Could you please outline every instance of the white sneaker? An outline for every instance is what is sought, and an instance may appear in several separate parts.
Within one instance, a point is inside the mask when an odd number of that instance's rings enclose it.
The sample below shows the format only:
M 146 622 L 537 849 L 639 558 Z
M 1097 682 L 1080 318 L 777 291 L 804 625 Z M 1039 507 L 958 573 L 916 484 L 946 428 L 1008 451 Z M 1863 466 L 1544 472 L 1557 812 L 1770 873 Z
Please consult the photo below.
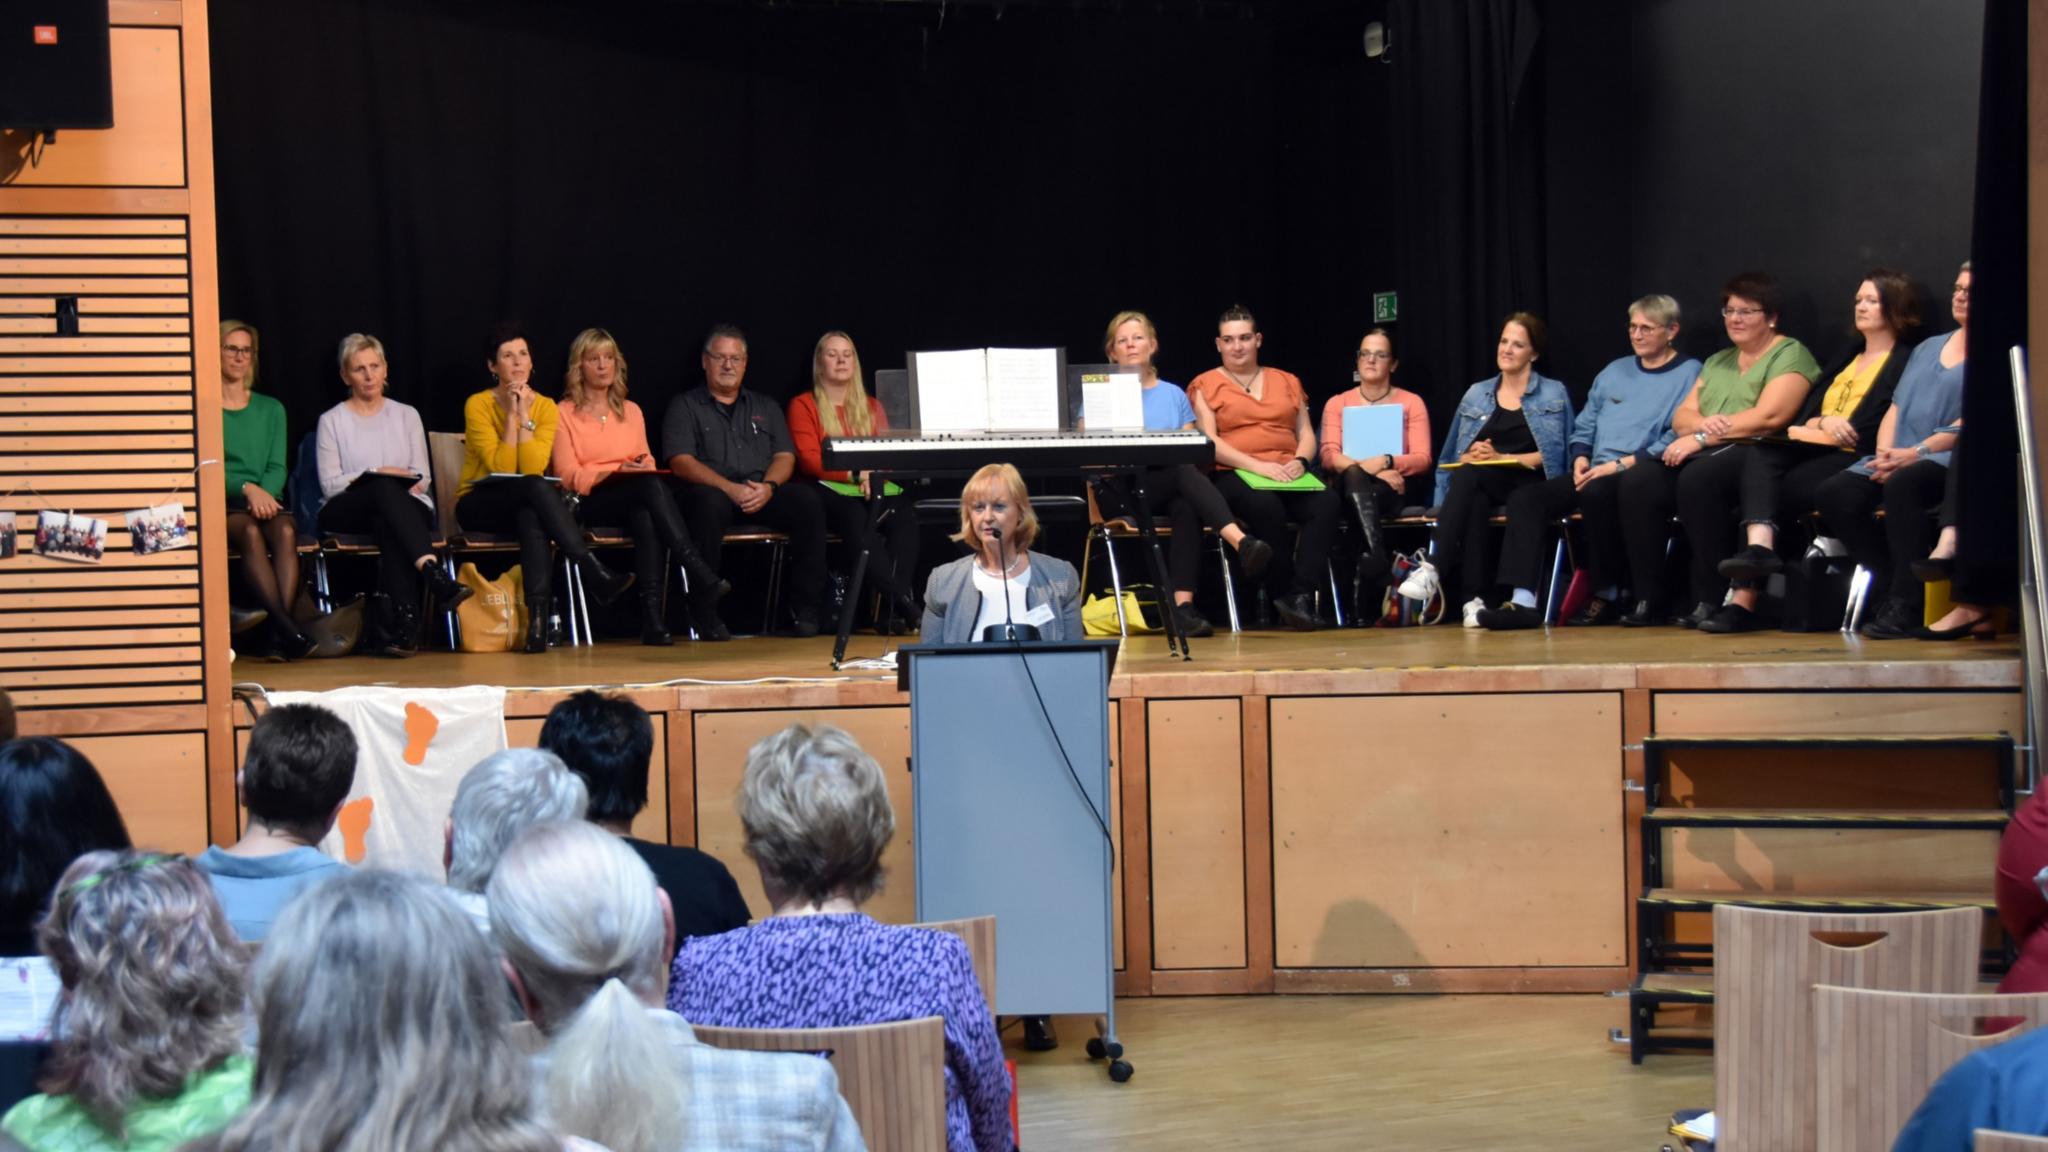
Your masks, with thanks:
M 1482 597 L 1475 597 L 1463 605 L 1462 614 L 1464 627 L 1468 629 L 1476 629 L 1481 627 L 1479 620 L 1479 614 L 1486 609 L 1487 605 Z
M 1397 592 L 1403 598 L 1425 603 L 1437 595 L 1440 587 L 1440 580 L 1437 571 L 1432 563 L 1424 561 L 1409 573 L 1398 587 Z

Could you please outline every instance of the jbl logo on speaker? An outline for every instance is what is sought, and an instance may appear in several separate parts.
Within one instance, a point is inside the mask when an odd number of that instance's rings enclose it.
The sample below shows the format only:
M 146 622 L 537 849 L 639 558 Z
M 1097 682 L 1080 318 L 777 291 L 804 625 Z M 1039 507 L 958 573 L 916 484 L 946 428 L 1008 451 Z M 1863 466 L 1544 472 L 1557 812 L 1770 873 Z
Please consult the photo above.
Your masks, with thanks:
M 34 43 L 38 45 L 55 45 L 59 43 L 58 29 L 57 25 L 34 25 L 33 30 Z

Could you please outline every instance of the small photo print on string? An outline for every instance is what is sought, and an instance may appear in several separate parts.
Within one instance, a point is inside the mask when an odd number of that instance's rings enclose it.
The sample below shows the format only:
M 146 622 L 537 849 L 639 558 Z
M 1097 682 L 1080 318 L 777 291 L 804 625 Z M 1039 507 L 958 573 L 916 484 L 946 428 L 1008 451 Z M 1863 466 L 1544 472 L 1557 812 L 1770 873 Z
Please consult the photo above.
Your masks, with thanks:
M 102 519 L 55 511 L 43 511 L 38 514 L 36 552 L 52 558 L 85 563 L 101 563 L 105 547 L 108 522 Z
M 0 532 L 0 560 L 12 559 L 17 553 L 16 530 L 13 513 L 0 511 Z
M 192 544 L 186 513 L 183 504 L 172 502 L 124 514 L 124 521 L 131 536 L 133 551 L 141 556 L 175 548 L 187 547 Z

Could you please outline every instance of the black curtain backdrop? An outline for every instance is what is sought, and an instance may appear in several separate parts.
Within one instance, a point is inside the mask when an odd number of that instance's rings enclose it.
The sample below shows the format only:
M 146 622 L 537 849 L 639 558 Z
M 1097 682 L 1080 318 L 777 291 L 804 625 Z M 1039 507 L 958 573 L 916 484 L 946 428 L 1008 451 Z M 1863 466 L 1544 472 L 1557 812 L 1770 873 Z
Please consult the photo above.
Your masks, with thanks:
M 2028 7 L 2024 0 L 1987 0 L 1984 13 L 1982 78 L 1973 222 L 1971 324 L 1964 392 L 1964 433 L 1956 461 L 1959 506 L 1956 599 L 1981 604 L 2010 602 L 2016 591 L 2019 571 L 2018 433 L 2009 349 L 2027 342 L 2028 292 L 2027 163 Z
M 1395 39 L 1391 103 L 1393 168 L 1399 192 L 1395 247 L 1402 288 L 1401 381 L 1430 400 L 1433 427 L 1441 430 L 1464 387 L 1495 372 L 1494 350 L 1503 317 L 1514 309 L 1545 313 L 1541 25 L 1533 0 L 1470 0 L 1462 4 L 1425 0 L 1392 0 L 1388 17 Z
M 1302 374 L 1319 397 L 1345 386 L 1373 291 L 1396 286 L 1385 236 L 1396 213 L 1385 177 L 1387 69 L 1364 60 L 1358 37 L 1371 6 L 1306 2 L 1250 19 L 1197 17 L 1134 4 L 1126 14 L 1016 4 L 1005 8 L 851 5 L 841 8 L 453 0 L 215 0 L 212 15 L 223 310 L 263 330 L 263 387 L 286 401 L 295 438 L 342 394 L 332 354 L 340 335 L 362 329 L 387 340 L 395 397 L 419 405 L 430 428 L 459 428 L 462 399 L 488 383 L 480 341 L 494 319 L 521 318 L 534 336 L 537 384 L 557 392 L 571 336 L 589 324 L 610 328 L 629 357 L 631 392 L 656 423 L 672 394 L 702 381 L 696 355 L 709 325 L 730 320 L 750 333 L 750 384 L 782 398 L 807 385 L 811 349 L 824 330 L 850 330 L 870 374 L 918 348 L 1063 344 L 1075 361 L 1097 360 L 1107 319 L 1124 307 L 1148 310 L 1161 327 L 1163 375 L 1182 382 L 1215 363 L 1214 317 L 1232 301 L 1253 307 L 1268 334 L 1267 359 Z

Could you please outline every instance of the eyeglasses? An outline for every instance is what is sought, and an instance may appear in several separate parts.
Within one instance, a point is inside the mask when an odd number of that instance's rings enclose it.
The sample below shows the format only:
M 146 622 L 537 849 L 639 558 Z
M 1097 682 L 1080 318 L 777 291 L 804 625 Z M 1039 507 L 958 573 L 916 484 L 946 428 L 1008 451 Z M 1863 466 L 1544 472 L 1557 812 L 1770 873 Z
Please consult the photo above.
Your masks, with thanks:
M 1749 318 L 1763 314 L 1764 309 L 1757 307 L 1737 308 L 1723 307 L 1720 311 L 1724 319 Z
M 704 355 L 707 362 L 724 366 L 737 366 L 745 363 L 747 358 L 745 354 L 733 355 L 720 355 L 706 352 Z
M 1362 350 L 1356 355 L 1359 361 L 1375 362 L 1382 361 L 1390 361 L 1394 358 L 1390 352 L 1375 350 Z
M 1665 329 L 1660 324 L 1630 324 L 1628 328 L 1628 334 L 1632 336 L 1647 336 L 1654 332 L 1661 332 Z
M 1971 290 L 1969 286 L 1959 284 L 1953 287 L 1953 296 L 1966 300 L 1970 298 Z
M 223 345 L 221 349 L 224 355 L 235 357 L 247 357 L 253 355 L 253 346 L 241 345 Z

